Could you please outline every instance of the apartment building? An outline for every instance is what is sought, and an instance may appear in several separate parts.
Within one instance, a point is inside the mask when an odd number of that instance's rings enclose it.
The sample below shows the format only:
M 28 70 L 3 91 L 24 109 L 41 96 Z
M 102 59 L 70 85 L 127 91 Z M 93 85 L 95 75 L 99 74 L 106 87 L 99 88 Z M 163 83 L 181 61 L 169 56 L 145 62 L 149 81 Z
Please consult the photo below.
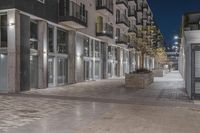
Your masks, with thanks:
M 185 84 L 188 95 L 193 99 L 199 99 L 200 97 L 200 51 L 200 13 L 198 12 L 191 12 L 183 15 L 182 19 L 182 23 L 180 37 L 180 44 L 179 63 L 179 69 L 181 73 L 185 80 Z
M 110 78 L 123 77 L 124 75 L 141 67 L 141 53 L 137 47 L 138 43 L 144 43 L 153 47 L 162 42 L 156 37 L 161 33 L 151 29 L 157 28 L 154 22 L 152 13 L 146 0 L 5 0 L 0 0 L 0 25 L 1 29 L 0 34 L 0 92 L 16 92 L 28 90 L 32 88 L 38 89 L 64 85 L 93 80 L 109 79 Z M 145 67 L 148 69 L 154 69 L 154 58 L 147 55 L 145 57 Z

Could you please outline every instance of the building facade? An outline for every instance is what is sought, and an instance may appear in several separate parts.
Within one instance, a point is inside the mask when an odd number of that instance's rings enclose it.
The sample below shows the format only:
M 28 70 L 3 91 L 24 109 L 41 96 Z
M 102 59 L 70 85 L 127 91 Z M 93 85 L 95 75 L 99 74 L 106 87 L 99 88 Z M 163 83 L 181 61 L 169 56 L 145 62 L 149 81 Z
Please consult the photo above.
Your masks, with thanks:
M 31 88 L 37 89 L 64 85 L 93 80 L 97 80 L 122 77 L 127 73 L 134 71 L 141 67 L 141 53 L 137 46 L 138 43 L 144 43 L 153 47 L 159 47 L 162 43 L 162 36 L 153 19 L 153 15 L 149 6 L 146 0 L 59 0 L 0 0 L 0 61 L 0 92 L 16 92 L 29 90 Z M 151 70 L 155 68 L 154 58 L 147 55 L 145 57 L 145 68 Z
M 188 95 L 192 98 L 190 99 L 199 99 L 200 97 L 200 36 L 200 27 L 199 29 L 200 21 L 200 13 L 198 12 L 193 12 L 189 13 L 186 13 L 183 17 L 182 21 L 182 25 L 180 37 L 181 41 L 180 46 L 179 67 L 179 71 L 180 71 L 185 80 L 185 84 Z

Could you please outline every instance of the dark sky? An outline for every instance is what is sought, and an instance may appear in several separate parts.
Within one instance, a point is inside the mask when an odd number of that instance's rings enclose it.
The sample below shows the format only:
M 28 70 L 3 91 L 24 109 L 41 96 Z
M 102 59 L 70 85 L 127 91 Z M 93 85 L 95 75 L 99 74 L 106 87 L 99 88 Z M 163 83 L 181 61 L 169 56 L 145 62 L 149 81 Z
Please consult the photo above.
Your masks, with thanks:
M 173 36 L 177 34 L 181 23 L 181 18 L 184 13 L 194 11 L 199 11 L 200 13 L 200 0 L 147 0 L 151 8 L 154 15 L 154 18 L 158 26 L 160 27 L 161 31 L 163 34 L 167 44 L 170 45 L 174 44 L 174 41 Z

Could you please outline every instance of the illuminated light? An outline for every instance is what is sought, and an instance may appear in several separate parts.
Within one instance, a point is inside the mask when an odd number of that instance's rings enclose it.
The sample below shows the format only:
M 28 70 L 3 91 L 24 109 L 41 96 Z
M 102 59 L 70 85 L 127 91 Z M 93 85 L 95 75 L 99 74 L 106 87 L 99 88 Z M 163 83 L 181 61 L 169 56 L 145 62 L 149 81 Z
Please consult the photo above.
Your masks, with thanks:
M 104 33 L 106 33 L 105 29 L 103 32 Z
M 176 45 L 178 45 L 178 42 L 173 43 Z
M 175 37 L 174 35 L 174 39 L 178 40 L 176 39 L 180 38 L 176 35 Z
M 2 60 L 5 56 L 3 54 L 2 53 L 0 57 L 1 57 Z
M 119 38 L 116 36 L 115 39 L 116 40 Z

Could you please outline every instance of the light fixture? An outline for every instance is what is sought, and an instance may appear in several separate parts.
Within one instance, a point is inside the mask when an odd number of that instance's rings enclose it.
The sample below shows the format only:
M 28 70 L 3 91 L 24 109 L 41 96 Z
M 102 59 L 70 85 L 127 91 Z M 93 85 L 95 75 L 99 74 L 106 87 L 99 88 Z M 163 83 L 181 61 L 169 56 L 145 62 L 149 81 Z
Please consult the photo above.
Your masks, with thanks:
M 175 41 L 176 40 L 179 38 L 176 34 L 174 37 Z

